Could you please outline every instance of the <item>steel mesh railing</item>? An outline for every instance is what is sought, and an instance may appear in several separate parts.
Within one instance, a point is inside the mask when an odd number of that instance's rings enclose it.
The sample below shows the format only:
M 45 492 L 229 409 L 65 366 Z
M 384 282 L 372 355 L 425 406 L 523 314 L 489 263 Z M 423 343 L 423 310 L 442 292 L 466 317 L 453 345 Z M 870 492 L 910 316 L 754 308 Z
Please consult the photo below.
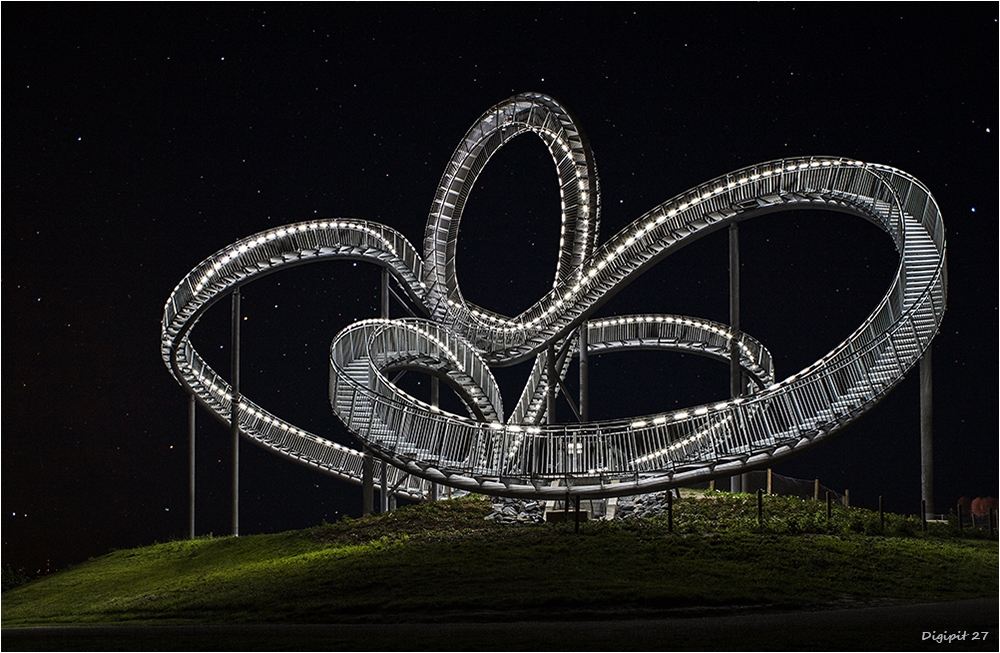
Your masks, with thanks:
M 814 444 L 854 421 L 894 387 L 918 360 L 938 330 L 946 304 L 945 232 L 939 209 L 930 192 L 918 180 L 894 168 L 834 157 L 795 157 L 750 166 L 702 184 L 652 209 L 596 249 L 597 181 L 592 156 L 566 112 L 546 97 L 526 95 L 498 105 L 467 134 L 442 179 L 425 235 L 423 260 L 401 234 L 383 225 L 359 220 L 329 220 L 300 223 L 256 234 L 216 253 L 194 268 L 172 292 L 165 306 L 161 346 L 165 362 L 181 384 L 224 421 L 230 416 L 231 388 L 193 349 L 188 333 L 206 309 L 235 287 L 282 268 L 328 258 L 360 258 L 388 268 L 406 294 L 436 320 L 360 321 L 341 332 L 331 345 L 330 403 L 348 430 L 387 462 L 394 493 L 420 497 L 434 481 L 460 488 L 508 495 L 625 494 L 745 471 Z M 696 318 L 654 315 L 590 319 L 608 298 L 672 252 L 725 225 L 780 210 L 818 208 L 861 215 L 889 233 L 902 257 L 889 289 L 867 319 L 840 344 L 804 370 L 776 383 L 769 351 L 745 333 L 737 345 L 741 366 L 757 380 L 755 389 L 742 398 L 627 419 L 575 424 L 536 424 L 548 379 L 543 355 L 537 358 L 528 383 L 508 423 L 490 365 L 515 363 L 544 351 L 555 341 L 577 350 L 574 330 L 586 322 L 593 352 L 642 347 L 663 347 L 698 352 L 728 360 L 731 335 L 727 326 Z M 466 303 L 458 289 L 452 249 L 463 204 L 478 172 L 509 138 L 527 130 L 542 134 L 559 170 L 565 224 L 573 220 L 573 242 L 563 241 L 554 287 L 521 315 L 512 318 Z M 354 482 L 360 482 L 361 452 L 296 428 L 241 396 L 239 411 L 240 431 L 279 452 Z M 391 382 L 386 372 L 401 367 L 424 369 L 444 377 L 468 404 L 469 416 L 454 415 L 412 397 Z M 571 354 L 556 373 L 564 376 Z

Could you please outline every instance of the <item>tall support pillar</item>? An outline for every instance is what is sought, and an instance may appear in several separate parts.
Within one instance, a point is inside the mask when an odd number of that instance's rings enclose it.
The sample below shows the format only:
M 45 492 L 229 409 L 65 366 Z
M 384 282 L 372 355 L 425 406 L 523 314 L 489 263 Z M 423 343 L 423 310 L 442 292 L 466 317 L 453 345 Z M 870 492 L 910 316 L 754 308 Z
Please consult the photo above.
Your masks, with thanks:
M 743 394 L 739 342 L 741 334 L 740 319 L 740 272 L 738 223 L 733 222 L 729 229 L 729 260 L 730 294 L 730 328 L 732 332 L 729 349 L 730 357 L 730 394 L 733 399 L 737 398 Z
M 921 494 L 925 507 L 925 517 L 930 519 L 934 512 L 933 443 L 932 384 L 932 369 L 931 348 L 929 345 L 920 360 L 919 378 L 920 382 L 920 426 L 921 448 Z
M 557 382 L 556 361 L 556 354 L 554 344 L 550 344 L 547 349 L 546 372 L 546 424 L 555 424 L 556 402 L 556 386 Z
M 232 535 L 239 536 L 239 439 L 240 434 L 239 421 L 240 387 L 240 334 L 241 312 L 241 295 L 239 287 L 233 290 L 232 296 L 231 335 L 231 375 L 232 395 L 230 420 L 231 424 L 232 446 Z
M 389 271 L 387 267 L 381 268 L 380 285 L 380 317 L 383 319 L 389 319 L 390 315 L 390 295 L 389 291 L 390 277 Z M 387 469 L 388 465 L 384 461 L 380 461 L 380 504 L 379 512 L 383 513 L 387 512 L 389 507 Z
M 583 322 L 580 327 L 578 339 L 579 343 L 579 408 L 580 422 L 589 422 L 589 345 L 588 322 Z
M 383 267 L 381 270 L 380 295 L 380 317 L 383 319 L 388 319 L 390 311 L 389 308 L 389 301 L 390 297 L 389 290 L 389 283 L 390 277 L 388 268 Z
M 740 328 L 740 283 L 739 238 L 738 223 L 734 222 L 729 226 L 729 264 L 730 298 L 730 329 L 732 333 L 729 350 L 730 358 L 730 392 L 731 398 L 738 398 L 742 393 L 739 341 L 741 333 Z M 730 478 L 730 492 L 745 492 L 742 475 L 735 475 Z
M 188 416 L 189 438 L 189 538 L 194 540 L 195 534 L 195 520 L 196 498 L 195 488 L 196 480 L 195 470 L 196 454 L 196 395 L 192 392 L 189 396 Z
M 439 388 L 439 378 L 433 375 L 430 379 L 430 402 L 432 407 L 438 408 L 440 403 Z M 429 495 L 428 497 L 430 501 L 438 501 L 438 483 L 430 483 L 429 488 Z
M 372 514 L 374 502 L 374 489 L 373 484 L 374 462 L 371 452 L 365 451 L 363 455 L 362 466 L 362 490 L 363 516 L 368 516 Z
M 380 485 L 380 512 L 383 513 L 388 512 L 389 508 L 388 485 L 387 473 L 388 469 L 388 464 L 381 460 L 380 467 L 381 472 Z

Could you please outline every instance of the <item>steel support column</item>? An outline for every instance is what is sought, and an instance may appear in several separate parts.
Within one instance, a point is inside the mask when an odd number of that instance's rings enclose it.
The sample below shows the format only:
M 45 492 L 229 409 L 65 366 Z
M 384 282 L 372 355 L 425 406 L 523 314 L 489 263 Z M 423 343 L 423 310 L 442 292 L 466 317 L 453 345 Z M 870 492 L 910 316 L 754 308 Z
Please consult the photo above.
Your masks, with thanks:
M 383 513 L 387 512 L 389 508 L 388 493 L 388 464 L 381 460 L 380 467 L 380 512 Z
M 193 539 L 195 535 L 196 484 L 195 464 L 196 460 L 196 411 L 197 403 L 195 393 L 189 395 L 188 417 L 189 437 L 189 538 Z
M 730 322 L 731 337 L 729 345 L 730 363 L 730 396 L 735 399 L 741 396 L 742 392 L 739 343 L 740 335 L 740 309 L 739 240 L 738 223 L 734 222 L 729 226 L 729 250 Z M 739 475 L 730 477 L 730 492 L 743 492 L 743 478 Z
M 583 322 L 580 327 L 578 339 L 579 345 L 579 413 L 581 422 L 589 422 L 589 345 L 588 322 Z
M 729 344 L 730 362 L 730 394 L 732 398 L 738 398 L 742 393 L 739 341 L 741 335 L 740 326 L 740 272 L 738 223 L 734 222 L 729 228 L 729 270 L 730 292 L 730 326 L 732 337 Z
M 921 449 L 921 496 L 925 505 L 925 516 L 930 519 L 934 512 L 933 443 L 932 382 L 932 368 L 931 349 L 929 345 L 920 360 L 919 378 L 920 382 L 920 427 Z
M 390 312 L 389 307 L 390 297 L 389 286 L 390 276 L 388 268 L 384 267 L 381 270 L 380 295 L 380 317 L 383 319 L 388 319 Z
M 438 408 L 440 403 L 439 382 L 439 378 L 433 375 L 430 379 L 430 402 L 432 407 Z M 438 483 L 430 483 L 428 492 L 430 501 L 438 501 Z
M 364 453 L 362 469 L 362 508 L 363 516 L 371 515 L 374 509 L 374 461 L 371 453 L 367 449 Z M 383 267 L 381 270 L 379 295 L 380 317 L 387 320 L 390 314 L 389 305 L 390 296 L 389 285 L 390 278 L 388 269 Z M 380 504 L 384 503 L 385 489 L 385 475 L 383 470 L 383 478 L 381 488 Z
M 362 488 L 363 516 L 368 516 L 372 514 L 374 502 L 374 489 L 373 484 L 374 462 L 371 452 L 365 451 L 363 455 L 362 466 Z
M 230 419 L 232 439 L 232 535 L 239 536 L 239 438 L 240 434 L 239 421 L 240 386 L 240 333 L 241 311 L 241 294 L 240 289 L 237 285 L 232 294 L 231 335 L 231 383 L 232 391 Z
M 556 367 L 556 353 L 554 344 L 550 344 L 546 351 L 546 384 L 546 424 L 552 424 L 556 423 L 556 378 L 557 374 Z

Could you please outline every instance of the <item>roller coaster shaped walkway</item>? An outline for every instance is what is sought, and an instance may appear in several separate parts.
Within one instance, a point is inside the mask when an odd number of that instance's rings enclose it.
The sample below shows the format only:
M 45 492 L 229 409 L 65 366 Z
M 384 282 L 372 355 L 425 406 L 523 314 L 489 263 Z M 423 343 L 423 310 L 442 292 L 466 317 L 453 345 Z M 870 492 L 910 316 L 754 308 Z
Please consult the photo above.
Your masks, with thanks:
M 362 483 L 364 450 L 383 460 L 386 486 L 396 495 L 416 499 L 430 497 L 432 484 L 494 495 L 545 498 L 618 496 L 674 487 L 760 468 L 825 440 L 874 407 L 919 360 L 939 329 L 946 303 L 945 231 L 937 202 L 921 182 L 899 169 L 845 158 L 817 156 L 786 158 L 746 167 L 703 183 L 653 208 L 598 246 L 600 192 L 593 155 L 579 128 L 561 104 L 542 94 L 524 92 L 486 111 L 460 141 L 440 181 L 426 227 L 423 256 L 400 233 L 385 225 L 357 219 L 328 219 L 292 224 L 251 235 L 209 256 L 182 279 L 166 302 L 162 326 L 161 355 L 177 382 L 223 422 L 231 422 L 233 387 L 194 350 L 189 336 L 206 309 L 244 284 L 287 267 L 332 259 L 362 260 L 382 266 L 425 318 L 359 320 L 337 334 L 331 345 L 329 395 L 333 412 L 362 445 L 358 450 L 304 431 L 239 394 L 236 413 L 241 434 L 276 452 L 353 483 Z M 691 317 L 656 314 L 594 318 L 604 302 L 662 259 L 704 236 L 739 221 L 783 210 L 821 209 L 864 217 L 888 233 L 901 257 L 886 295 L 857 329 L 818 361 L 782 380 L 775 380 L 770 353 L 756 340 L 723 324 Z M 558 265 L 551 290 L 518 316 L 508 317 L 472 304 L 463 297 L 456 268 L 456 244 L 464 205 L 488 159 L 511 138 L 529 132 L 539 136 L 553 157 L 558 173 L 562 211 Z M 725 401 L 620 420 L 548 424 L 546 408 L 582 344 L 586 354 L 636 348 L 694 352 L 727 361 L 735 354 L 748 382 L 741 396 Z M 415 369 L 436 376 L 466 402 L 468 415 L 453 414 L 410 395 L 391 381 L 398 371 Z M 534 363 L 517 405 L 507 414 L 491 369 L 533 359 Z

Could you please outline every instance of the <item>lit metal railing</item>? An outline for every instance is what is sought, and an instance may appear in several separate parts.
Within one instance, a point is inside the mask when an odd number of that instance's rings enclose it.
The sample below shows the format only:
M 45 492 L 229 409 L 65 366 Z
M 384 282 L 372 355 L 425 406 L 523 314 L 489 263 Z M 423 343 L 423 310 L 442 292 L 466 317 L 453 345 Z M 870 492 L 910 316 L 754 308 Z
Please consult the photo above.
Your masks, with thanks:
M 242 240 L 204 260 L 179 283 L 165 305 L 161 347 L 164 359 L 176 379 L 224 422 L 230 418 L 231 387 L 193 350 L 189 331 L 208 307 L 242 284 L 285 267 L 330 258 L 366 260 L 388 268 L 408 297 L 433 320 L 374 320 L 356 323 L 340 333 L 331 344 L 330 400 L 335 414 L 362 443 L 387 462 L 393 493 L 423 497 L 432 481 L 472 491 L 525 496 L 622 495 L 747 471 L 814 444 L 854 421 L 894 387 L 919 359 L 938 330 L 946 304 L 945 232 L 939 209 L 930 192 L 918 180 L 894 168 L 835 157 L 795 157 L 749 166 L 702 184 L 652 209 L 599 247 L 595 247 L 599 191 L 592 153 L 565 110 L 546 97 L 527 93 L 495 106 L 468 132 L 445 171 L 425 232 L 423 259 L 398 231 L 360 219 L 313 221 L 270 230 Z M 592 318 L 607 298 L 676 250 L 726 225 L 777 211 L 816 208 L 860 215 L 887 231 L 900 253 L 900 262 L 887 293 L 866 320 L 841 343 L 809 367 L 776 383 L 769 351 L 745 333 L 739 337 L 740 366 L 757 382 L 746 397 L 626 419 L 574 424 L 541 424 L 542 399 L 554 379 L 547 379 L 547 348 L 566 349 L 556 373 L 563 376 L 579 346 L 575 331 L 586 322 L 592 353 L 649 346 L 692 351 L 728 360 L 732 335 L 727 326 L 691 317 L 656 315 Z M 480 170 L 509 138 L 528 131 L 541 135 L 558 168 L 563 209 L 563 234 L 554 288 L 517 317 L 507 317 L 466 302 L 458 286 L 453 254 L 462 208 Z M 298 429 L 241 396 L 240 431 L 276 451 L 353 482 L 360 482 L 361 452 Z M 469 415 L 456 415 L 411 397 L 389 380 L 391 370 L 418 368 L 443 378 L 466 403 Z M 502 400 L 489 366 L 516 363 L 536 356 L 523 394 L 505 424 Z

